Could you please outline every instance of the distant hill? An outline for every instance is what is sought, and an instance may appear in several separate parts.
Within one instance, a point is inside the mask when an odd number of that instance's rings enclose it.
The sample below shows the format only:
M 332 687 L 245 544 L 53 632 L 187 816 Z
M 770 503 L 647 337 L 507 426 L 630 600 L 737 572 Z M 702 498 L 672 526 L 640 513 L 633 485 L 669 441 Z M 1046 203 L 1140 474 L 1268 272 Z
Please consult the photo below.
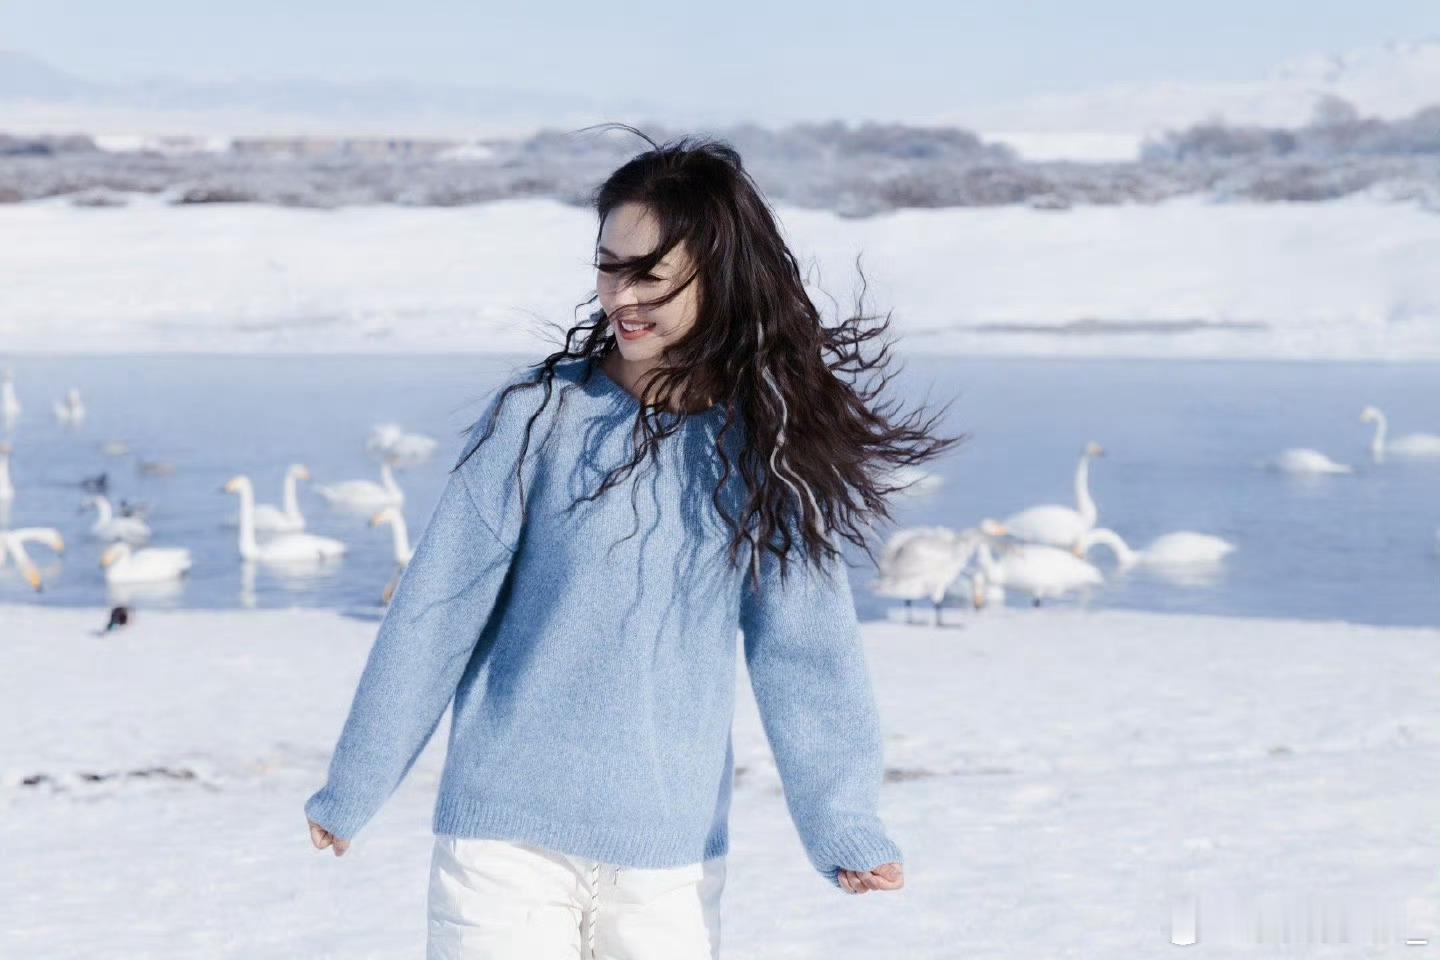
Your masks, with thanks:
M 964 109 L 936 118 L 937 122 L 958 123 L 1014 145 L 1031 158 L 1070 156 L 1113 159 L 1133 157 L 1142 138 L 1218 118 L 1231 125 L 1296 126 L 1310 120 L 1317 106 L 1328 96 L 1348 100 L 1364 115 L 1395 120 L 1440 101 L 1440 37 L 1414 41 L 1399 41 L 1338 53 L 1317 53 L 1280 62 L 1268 76 L 1246 81 L 1205 83 L 1170 81 L 1140 84 L 1119 84 L 1028 97 Z
M 124 83 L 101 83 L 79 78 L 28 54 L 0 50 L 0 130 L 11 132 L 59 132 L 179 134 L 340 134 L 465 136 L 527 133 L 546 124 L 581 124 L 626 115 L 662 112 L 656 105 L 638 101 L 603 102 L 585 94 L 557 94 L 517 87 L 427 84 L 398 80 L 336 82 L 300 76 L 245 81 L 195 82 L 162 76 Z

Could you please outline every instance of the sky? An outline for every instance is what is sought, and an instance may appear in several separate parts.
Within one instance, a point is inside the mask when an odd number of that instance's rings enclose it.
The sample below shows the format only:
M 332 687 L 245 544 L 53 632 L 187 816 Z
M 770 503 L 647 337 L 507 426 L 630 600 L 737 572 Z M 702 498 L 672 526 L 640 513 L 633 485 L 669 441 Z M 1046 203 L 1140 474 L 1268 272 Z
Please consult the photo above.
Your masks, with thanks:
M 424 0 L 384 3 L 349 0 L 206 0 L 0 0 L 0 48 L 27 53 L 89 80 L 121 80 L 159 74 L 198 80 L 313 77 L 342 81 L 385 79 L 521 88 L 664 104 L 741 110 L 757 101 L 811 113 L 894 113 L 898 101 L 918 113 L 1106 84 L 1166 80 L 1221 81 L 1263 78 L 1284 58 L 1403 40 L 1440 39 L 1440 4 L 1432 0 L 1217 0 L 1183 4 L 1138 0 L 991 0 L 916 0 L 797 2 L 730 0 L 706 5 L 610 2 L 465 3 Z

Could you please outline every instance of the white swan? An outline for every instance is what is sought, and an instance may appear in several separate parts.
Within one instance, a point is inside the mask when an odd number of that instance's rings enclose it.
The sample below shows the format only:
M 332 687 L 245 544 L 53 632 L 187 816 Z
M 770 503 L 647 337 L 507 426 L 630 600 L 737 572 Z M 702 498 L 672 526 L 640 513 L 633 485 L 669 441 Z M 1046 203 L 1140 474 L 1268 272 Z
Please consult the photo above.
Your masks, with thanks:
M 995 558 L 988 540 L 982 540 L 975 551 L 980 574 L 975 580 L 975 602 L 978 607 L 985 605 L 989 584 L 1017 590 L 1030 596 L 1034 605 L 1039 606 L 1042 601 L 1103 583 L 1103 577 L 1098 569 L 1070 551 L 1047 545 L 1030 543 L 1001 543 L 1001 557 Z
M 934 625 L 941 626 L 941 606 L 950 587 L 969 562 L 978 543 L 978 531 L 968 530 L 958 533 L 941 525 L 901 529 L 887 541 L 878 565 L 879 577 L 871 585 L 876 595 L 905 600 L 906 622 L 910 622 L 912 601 L 927 598 L 934 605 Z
M 1084 557 L 1094 545 L 1104 545 L 1113 551 L 1120 569 L 1126 569 L 1140 564 L 1160 566 L 1185 565 L 1206 565 L 1218 563 L 1236 548 L 1233 544 L 1217 536 L 1189 531 L 1176 531 L 1159 536 L 1141 551 L 1133 550 L 1117 532 L 1107 528 L 1097 528 L 1086 533 L 1075 547 L 1076 556 Z
M 381 463 L 381 484 L 368 480 L 351 480 L 329 485 L 316 486 L 316 492 L 333 505 L 376 509 L 386 506 L 403 504 L 404 492 L 396 483 L 390 462 L 386 461 Z
M 1073 547 L 1083 533 L 1093 527 L 1098 519 L 1098 510 L 1089 490 L 1088 478 L 1090 460 L 1104 454 L 1104 449 L 1092 441 L 1087 446 L 1076 469 L 1074 484 L 1077 507 L 1072 508 L 1056 504 L 1040 505 L 1023 510 L 1007 518 L 1003 523 L 1010 536 L 1023 541 L 1068 548 Z
M 372 528 L 388 522 L 392 527 L 393 556 L 397 565 L 402 568 L 408 565 L 414 553 L 414 549 L 409 540 L 407 527 L 403 514 L 399 508 L 392 506 L 381 509 L 371 517 L 370 524 Z
M 103 552 L 100 562 L 105 571 L 105 580 L 110 584 L 146 583 L 178 579 L 190 570 L 192 563 L 190 549 L 181 547 L 146 547 L 137 551 L 127 542 L 121 541 L 113 544 Z
M 107 540 L 121 540 L 135 544 L 143 543 L 151 537 L 151 528 L 141 517 L 129 516 L 116 516 L 108 499 L 103 495 L 93 495 L 87 500 L 87 505 L 94 506 L 98 513 L 98 517 L 90 529 L 92 534 L 99 538 Z
M 1355 468 L 1349 465 L 1338 463 L 1319 451 L 1309 448 L 1291 448 L 1283 451 L 1265 464 L 1270 469 L 1293 474 L 1352 474 Z
M 10 456 L 14 450 L 10 442 L 0 442 L 0 500 L 9 500 L 14 498 L 16 492 L 10 473 Z
M 311 480 L 308 468 L 301 464 L 291 464 L 286 471 L 282 486 L 282 508 L 267 503 L 255 504 L 254 509 L 254 527 L 257 533 L 299 532 L 305 529 L 306 521 L 299 507 L 297 491 L 297 480 Z M 238 526 L 240 521 L 238 514 L 231 520 L 231 525 Z
M 38 591 L 42 589 L 42 582 L 40 574 L 24 547 L 25 542 L 37 542 L 47 545 L 58 554 L 63 553 L 65 549 L 63 538 L 59 531 L 54 528 L 29 527 L 0 530 L 0 566 L 4 566 L 7 557 L 13 557 L 20 572 L 34 590 Z
M 1373 460 L 1377 463 L 1383 462 L 1386 454 L 1409 458 L 1440 458 L 1440 435 L 1425 433 L 1414 433 L 1403 435 L 1387 441 L 1388 422 L 1383 412 L 1374 406 L 1366 406 L 1361 414 L 1361 422 L 1376 424 L 1370 447 Z
M 54 402 L 54 411 L 56 419 L 63 423 L 72 424 L 78 424 L 85 419 L 86 411 L 79 392 L 78 388 L 70 387 L 64 400 Z
M 0 419 L 3 419 L 7 426 L 12 425 L 20 417 L 21 407 L 14 385 L 13 370 L 7 368 L 0 377 Z
M 382 592 L 382 603 L 386 605 L 390 603 L 401 576 L 414 554 L 414 549 L 410 544 L 407 527 L 402 512 L 397 506 L 384 507 L 370 518 L 370 525 L 374 527 L 387 522 L 392 526 L 393 555 L 396 565 L 394 574 Z
M 406 433 L 400 425 L 393 423 L 382 423 L 373 428 L 366 445 L 367 450 L 400 467 L 409 467 L 417 465 L 429 459 L 437 448 L 438 442 L 435 438 L 420 433 Z
M 228 493 L 236 493 L 240 496 L 239 553 L 243 559 L 271 563 L 312 563 L 340 557 L 346 552 L 346 544 L 336 539 L 305 533 L 281 533 L 261 544 L 256 543 L 254 525 L 254 502 L 253 487 L 248 476 L 238 475 L 229 480 L 221 489 Z

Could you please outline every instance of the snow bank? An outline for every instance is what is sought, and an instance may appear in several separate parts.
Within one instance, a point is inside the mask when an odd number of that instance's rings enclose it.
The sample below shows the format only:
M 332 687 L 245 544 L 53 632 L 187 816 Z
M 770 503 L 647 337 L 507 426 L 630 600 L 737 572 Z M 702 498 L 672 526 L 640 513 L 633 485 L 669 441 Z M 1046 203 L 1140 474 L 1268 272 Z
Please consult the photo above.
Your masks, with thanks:
M 933 353 L 1286 358 L 1440 359 L 1440 220 L 1414 205 L 1359 198 L 1315 204 L 1217 203 L 1184 197 L 1163 203 L 1040 210 L 1024 207 L 918 210 L 850 221 L 820 210 L 782 209 L 792 247 L 819 271 L 811 277 L 817 302 L 833 316 L 829 293 L 846 309 L 857 286 L 856 255 L 872 281 L 866 306 L 893 314 L 902 349 Z M 593 214 L 548 200 L 505 201 L 461 208 L 354 207 L 312 211 L 240 203 L 174 207 L 143 197 L 122 208 L 78 208 L 61 201 L 0 206 L 0 254 L 8 266 L 0 286 L 0 341 L 9 351 L 536 351 L 555 339 L 543 322 L 569 325 L 588 311 L 575 309 L 593 292 Z
M 1436 630 L 1127 613 L 1005 609 L 967 620 L 963 629 L 867 622 L 863 631 L 889 742 L 881 812 L 907 856 L 905 891 L 850 897 L 827 886 L 803 859 L 742 671 L 735 737 L 738 773 L 724 923 L 725 957 L 832 957 L 837 949 L 903 958 L 1134 957 L 1166 949 L 1171 896 L 1250 893 L 1299 898 L 1339 885 L 1435 902 L 1440 845 L 1431 820 L 1440 777 L 1440 706 L 1433 694 Z M 376 625 L 374 621 L 321 610 L 145 611 L 121 634 L 94 636 L 105 610 L 0 606 L 0 851 L 0 955 L 379 958 L 421 951 L 431 806 L 443 757 L 444 723 L 406 782 L 342 860 L 309 848 L 301 803 L 320 782 Z

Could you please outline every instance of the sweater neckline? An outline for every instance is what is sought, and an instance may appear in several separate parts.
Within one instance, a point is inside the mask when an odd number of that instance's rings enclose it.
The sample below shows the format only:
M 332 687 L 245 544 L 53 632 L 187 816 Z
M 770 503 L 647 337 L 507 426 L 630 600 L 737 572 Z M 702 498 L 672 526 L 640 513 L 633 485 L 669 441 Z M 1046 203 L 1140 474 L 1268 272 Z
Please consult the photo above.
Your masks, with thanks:
M 639 399 L 630 391 L 613 379 L 605 369 L 601 357 L 595 356 L 590 358 L 590 364 L 593 371 L 597 376 L 597 382 L 608 392 L 620 399 L 628 409 L 638 411 L 641 406 Z M 717 415 L 723 407 L 718 403 L 708 408 L 688 414 L 686 419 L 707 418 Z M 664 411 L 665 415 L 676 417 L 681 415 L 668 411 Z

